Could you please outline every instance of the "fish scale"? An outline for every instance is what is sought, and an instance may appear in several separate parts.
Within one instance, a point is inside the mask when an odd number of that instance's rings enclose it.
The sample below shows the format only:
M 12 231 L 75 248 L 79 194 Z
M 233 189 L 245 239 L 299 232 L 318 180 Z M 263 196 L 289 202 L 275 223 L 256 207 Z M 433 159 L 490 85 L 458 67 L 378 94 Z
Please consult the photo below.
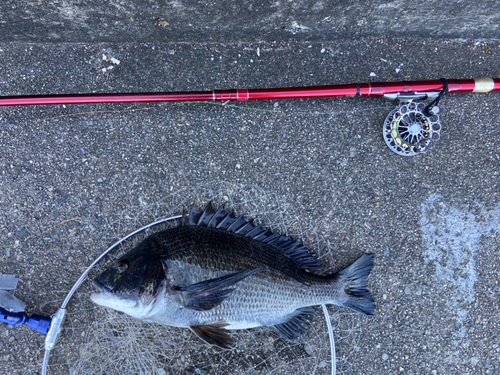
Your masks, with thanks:
M 182 226 L 167 231 L 158 233 L 159 248 L 163 249 L 162 257 L 167 257 L 171 259 L 192 262 L 208 269 L 227 271 L 237 271 L 264 266 L 279 272 L 271 276 L 278 278 L 290 277 L 303 282 L 307 279 L 319 281 L 316 275 L 305 272 L 294 261 L 283 254 L 270 245 L 218 229 L 203 227 Z M 176 243 L 175 238 L 185 238 L 182 244 Z
M 178 327 L 188 327 L 201 338 L 211 344 L 226 348 L 234 346 L 234 340 L 227 331 L 266 326 L 288 340 L 294 339 L 307 330 L 314 315 L 314 310 L 309 307 L 328 303 L 346 307 L 365 314 L 373 314 L 375 309 L 373 298 L 366 288 L 366 280 L 373 266 L 374 255 L 366 254 L 348 267 L 332 275 L 323 276 L 313 273 L 323 268 L 323 264 L 310 249 L 292 237 L 274 233 L 220 208 L 216 210 L 209 203 L 202 212 L 193 206 L 189 214 L 183 218 L 180 226 L 152 234 L 94 279 L 93 283 L 101 292 L 90 296 L 95 303 L 121 311 L 140 320 Z

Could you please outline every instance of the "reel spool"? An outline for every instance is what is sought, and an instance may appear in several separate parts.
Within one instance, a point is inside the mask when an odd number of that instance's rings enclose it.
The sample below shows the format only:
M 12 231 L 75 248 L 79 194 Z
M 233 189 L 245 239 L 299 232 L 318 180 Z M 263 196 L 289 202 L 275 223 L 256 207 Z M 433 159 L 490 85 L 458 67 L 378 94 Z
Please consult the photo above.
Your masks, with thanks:
M 413 156 L 427 151 L 436 141 L 440 139 L 441 124 L 439 118 L 439 108 L 435 105 L 427 115 L 425 112 L 426 105 L 422 102 L 416 102 L 410 101 L 399 106 L 389 113 L 385 120 L 383 128 L 383 136 L 386 143 L 389 148 L 396 153 L 403 156 Z

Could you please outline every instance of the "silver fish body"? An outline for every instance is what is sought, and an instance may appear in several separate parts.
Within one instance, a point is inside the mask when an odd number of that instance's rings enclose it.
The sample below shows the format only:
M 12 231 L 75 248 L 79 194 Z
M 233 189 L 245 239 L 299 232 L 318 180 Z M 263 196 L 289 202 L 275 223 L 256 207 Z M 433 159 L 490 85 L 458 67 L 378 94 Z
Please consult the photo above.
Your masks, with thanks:
M 366 280 L 372 268 L 374 256 L 366 253 L 350 266 L 333 275 L 323 276 L 315 274 L 323 265 L 308 248 L 291 237 L 279 235 L 228 213 L 222 207 L 215 212 L 210 203 L 202 212 L 193 207 L 181 226 L 153 234 L 147 238 L 100 275 L 92 283 L 102 291 L 92 295 L 91 299 L 97 304 L 112 308 L 144 321 L 180 327 L 189 327 L 200 337 L 210 343 L 225 348 L 233 347 L 234 341 L 227 330 L 233 330 L 267 326 L 287 340 L 292 340 L 307 330 L 314 316 L 314 311 L 310 306 L 328 303 L 346 307 L 365 314 L 374 314 L 375 306 L 372 296 L 366 289 Z

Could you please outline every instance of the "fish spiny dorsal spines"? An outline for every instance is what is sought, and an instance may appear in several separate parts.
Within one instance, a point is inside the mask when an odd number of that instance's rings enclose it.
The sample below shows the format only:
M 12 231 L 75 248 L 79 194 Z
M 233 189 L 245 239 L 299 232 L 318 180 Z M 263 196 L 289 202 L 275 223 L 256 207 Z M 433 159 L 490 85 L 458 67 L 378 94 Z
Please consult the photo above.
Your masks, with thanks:
M 188 225 L 197 225 L 199 219 L 202 214 L 202 211 L 198 210 L 195 204 L 193 204 L 193 205 L 190 212 L 188 216 Z
M 246 237 L 250 237 L 254 239 L 255 239 L 261 234 L 267 231 L 266 230 L 260 226 L 257 227 L 253 226 L 253 230 L 252 228 L 248 233 L 245 234 Z
M 280 238 L 282 236 L 278 233 L 275 233 L 270 230 L 266 230 L 266 231 L 253 237 L 255 240 L 266 243 L 266 240 L 275 234 L 278 234 Z
M 211 201 L 210 200 L 201 214 L 197 222 L 197 225 L 202 226 L 208 226 L 208 222 L 209 223 L 216 212 L 213 206 Z
M 182 223 L 191 226 L 202 226 L 224 230 L 229 232 L 248 237 L 260 242 L 265 243 L 279 250 L 286 256 L 291 259 L 303 268 L 312 271 L 318 271 L 322 270 L 324 265 L 322 260 L 318 259 L 314 253 L 306 246 L 292 236 L 285 236 L 254 224 L 252 220 L 246 220 L 243 215 L 238 217 L 234 213 L 234 211 L 227 212 L 223 205 L 216 210 L 210 200 L 201 212 L 194 204 L 187 216 L 183 216 Z
M 255 225 L 253 223 L 253 219 L 249 221 L 248 221 L 238 229 L 234 232 L 234 233 L 242 235 L 246 235 L 254 229 L 255 229 Z
M 222 205 L 213 215 L 210 220 L 207 224 L 208 227 L 216 227 L 217 225 L 223 217 L 227 215 L 227 213 L 224 208 L 224 205 Z
M 182 217 L 180 223 L 181 226 L 185 225 L 189 226 L 191 225 L 195 225 L 195 221 L 201 213 L 201 211 L 198 211 L 195 205 L 193 204 L 192 208 L 191 208 L 188 213 L 183 207 L 182 213 Z
M 262 242 L 275 246 L 276 244 L 282 236 L 278 233 L 272 233 L 270 230 L 271 234 L 265 233 L 263 234 L 267 237 L 263 237 Z M 255 240 L 257 236 L 254 237 Z
M 216 228 L 221 229 L 227 229 L 236 219 L 236 217 L 233 211 L 230 211 L 232 212 L 226 214 L 216 226 Z
M 182 212 L 182 216 L 180 221 L 179 222 L 179 226 L 183 226 L 188 224 L 188 216 L 186 211 L 184 207 L 183 206 Z
M 243 215 L 242 215 L 236 219 L 226 230 L 229 232 L 235 232 L 240 228 L 247 223 L 247 222 Z

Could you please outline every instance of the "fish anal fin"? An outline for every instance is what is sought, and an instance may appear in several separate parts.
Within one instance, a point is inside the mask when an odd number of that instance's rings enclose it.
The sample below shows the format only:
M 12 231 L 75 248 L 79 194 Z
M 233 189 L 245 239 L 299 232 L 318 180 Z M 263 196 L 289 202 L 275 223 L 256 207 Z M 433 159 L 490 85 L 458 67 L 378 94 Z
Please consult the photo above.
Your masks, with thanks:
M 300 308 L 293 313 L 289 315 L 289 319 L 282 323 L 273 326 L 269 326 L 270 329 L 279 335 L 279 336 L 288 341 L 292 341 L 301 335 L 309 329 L 313 319 L 315 315 L 315 310 L 311 308 Z
M 189 328 L 200 338 L 211 345 L 215 345 L 224 349 L 230 349 L 235 346 L 235 341 L 230 335 L 228 330 L 224 328 L 228 325 L 225 323 L 215 323 L 215 324 L 192 326 Z
M 258 268 L 230 274 L 217 278 L 212 279 L 186 286 L 175 286 L 174 289 L 181 292 L 181 302 L 183 307 L 199 311 L 212 309 L 221 303 L 228 295 L 232 293 L 235 289 L 230 287 L 247 277 L 259 272 L 266 271 L 262 268 Z

